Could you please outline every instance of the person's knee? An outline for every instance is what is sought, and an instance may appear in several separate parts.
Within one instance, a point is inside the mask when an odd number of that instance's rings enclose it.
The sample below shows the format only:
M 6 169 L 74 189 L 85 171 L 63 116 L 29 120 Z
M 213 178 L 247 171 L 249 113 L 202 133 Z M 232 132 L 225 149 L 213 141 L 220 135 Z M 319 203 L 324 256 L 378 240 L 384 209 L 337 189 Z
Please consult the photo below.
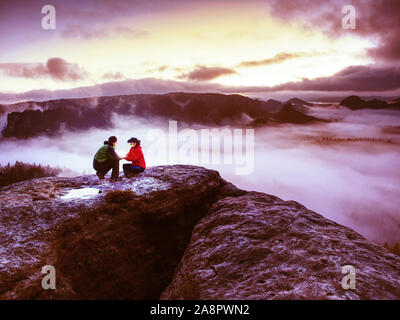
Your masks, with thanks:
M 101 169 L 101 167 L 99 163 L 95 160 L 93 162 L 93 167 L 95 171 L 100 171 Z
M 119 161 L 117 160 L 112 160 L 111 164 L 113 168 L 114 167 L 119 167 Z
M 136 166 L 138 165 L 132 167 L 132 168 L 135 173 L 140 173 L 144 171 L 144 168 L 140 166 Z

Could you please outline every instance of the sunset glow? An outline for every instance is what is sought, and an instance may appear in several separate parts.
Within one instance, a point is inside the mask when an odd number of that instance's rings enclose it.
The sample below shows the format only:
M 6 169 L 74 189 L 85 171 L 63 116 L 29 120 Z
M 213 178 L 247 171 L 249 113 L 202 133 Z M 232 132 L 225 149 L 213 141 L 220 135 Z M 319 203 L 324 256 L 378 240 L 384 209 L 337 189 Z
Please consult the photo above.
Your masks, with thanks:
M 7 49 L 0 52 L 0 87 L 3 94 L 22 93 L 32 90 L 57 90 L 93 86 L 114 81 L 138 80 L 148 78 L 196 85 L 202 82 L 211 86 L 234 88 L 260 87 L 270 88 L 279 85 L 324 77 L 330 77 L 351 66 L 364 66 L 374 64 L 375 60 L 368 52 L 379 45 L 379 38 L 366 36 L 363 31 L 342 29 L 326 32 L 326 26 L 339 26 L 343 17 L 339 3 L 332 8 L 338 12 L 329 14 L 330 19 L 319 25 L 314 13 L 305 8 L 303 15 L 290 15 L 272 1 L 229 1 L 169 2 L 169 6 L 158 1 L 153 1 L 148 5 L 138 2 L 116 1 L 115 5 L 101 0 L 102 6 L 87 1 L 84 6 L 72 1 L 67 3 L 55 1 L 57 24 L 56 30 L 42 30 L 40 23 L 44 15 L 40 15 L 41 6 L 33 0 L 25 7 L 17 7 L 4 13 L 2 47 Z M 26 71 L 45 65 L 50 58 L 61 58 L 65 63 L 65 68 L 74 68 L 80 76 L 60 79 L 49 74 Z M 17 31 L 14 38 L 6 31 Z M 324 6 L 320 4 L 322 14 Z

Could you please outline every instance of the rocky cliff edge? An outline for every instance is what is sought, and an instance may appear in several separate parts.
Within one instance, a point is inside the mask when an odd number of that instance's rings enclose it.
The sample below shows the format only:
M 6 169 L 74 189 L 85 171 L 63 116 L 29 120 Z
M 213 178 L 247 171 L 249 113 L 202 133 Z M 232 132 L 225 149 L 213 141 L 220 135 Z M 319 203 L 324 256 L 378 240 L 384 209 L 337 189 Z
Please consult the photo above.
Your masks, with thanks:
M 111 183 L 91 175 L 72 178 L 41 178 L 17 183 L 0 189 L 0 299 L 295 299 L 400 299 L 400 258 L 381 247 L 371 243 L 354 231 L 331 221 L 293 201 L 285 201 L 269 194 L 241 190 L 221 178 L 218 172 L 195 166 L 176 165 L 152 167 L 133 178 Z M 41 283 L 44 276 L 41 271 L 44 265 L 53 265 L 56 271 L 56 290 L 43 290 Z M 342 266 L 351 265 L 355 270 L 356 289 L 343 289 L 342 284 Z

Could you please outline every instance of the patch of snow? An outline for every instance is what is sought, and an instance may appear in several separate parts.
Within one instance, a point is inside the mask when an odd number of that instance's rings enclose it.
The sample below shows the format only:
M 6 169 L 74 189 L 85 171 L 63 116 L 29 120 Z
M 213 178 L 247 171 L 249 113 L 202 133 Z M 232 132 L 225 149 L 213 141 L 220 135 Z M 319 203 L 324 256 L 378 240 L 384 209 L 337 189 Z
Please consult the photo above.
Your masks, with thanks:
M 62 196 L 61 195 L 61 199 L 66 200 L 79 198 L 80 199 L 85 199 L 93 197 L 99 194 L 99 189 L 93 188 L 91 188 L 87 187 L 89 188 L 74 189 L 70 190 L 66 195 Z

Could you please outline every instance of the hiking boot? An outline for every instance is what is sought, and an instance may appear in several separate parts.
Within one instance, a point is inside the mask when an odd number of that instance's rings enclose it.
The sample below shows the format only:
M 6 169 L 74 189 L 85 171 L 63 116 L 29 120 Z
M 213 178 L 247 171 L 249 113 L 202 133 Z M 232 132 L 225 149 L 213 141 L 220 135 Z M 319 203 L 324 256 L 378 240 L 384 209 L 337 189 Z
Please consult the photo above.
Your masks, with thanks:
M 122 180 L 122 178 L 118 177 L 120 178 L 111 178 L 110 181 L 112 183 Z
M 100 180 L 104 179 L 105 176 L 103 176 L 105 175 L 99 172 L 96 172 L 96 175 L 100 178 L 98 179 L 102 179 Z

